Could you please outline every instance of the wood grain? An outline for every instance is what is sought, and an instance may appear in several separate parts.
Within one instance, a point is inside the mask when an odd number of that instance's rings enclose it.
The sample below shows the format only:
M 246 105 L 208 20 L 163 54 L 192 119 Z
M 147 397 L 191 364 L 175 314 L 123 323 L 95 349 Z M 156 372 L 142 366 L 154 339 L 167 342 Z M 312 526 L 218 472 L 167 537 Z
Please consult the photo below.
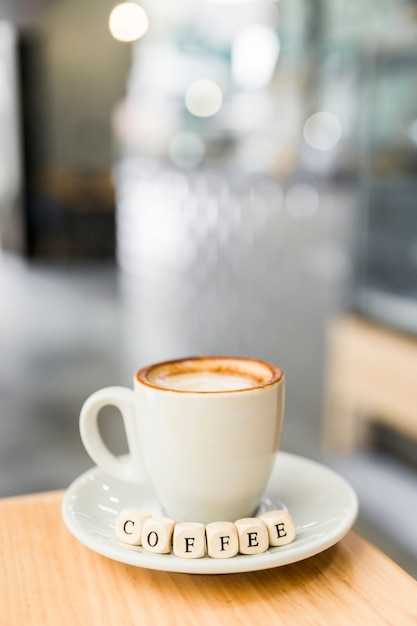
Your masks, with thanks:
M 417 583 L 384 555 L 353 531 L 335 546 L 316 556 L 298 563 L 260 572 L 215 576 L 176 574 L 142 569 L 116 562 L 99 555 L 79 543 L 69 532 L 62 521 L 60 509 L 63 492 L 46 493 L 0 500 L 0 547 L 1 551 L 0 592 L 1 605 L 0 622 L 1 626 L 85 626 L 120 626 L 166 624 L 170 626 L 204 626 L 252 624 L 256 625 L 277 624 L 381 625 L 388 624 L 406 626 L 417 625 Z

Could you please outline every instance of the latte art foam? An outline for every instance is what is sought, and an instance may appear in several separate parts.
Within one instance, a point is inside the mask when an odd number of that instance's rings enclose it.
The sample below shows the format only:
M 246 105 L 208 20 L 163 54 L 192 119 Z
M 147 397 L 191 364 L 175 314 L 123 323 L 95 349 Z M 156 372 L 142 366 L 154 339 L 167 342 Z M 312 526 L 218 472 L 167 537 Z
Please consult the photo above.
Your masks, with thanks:
M 228 391 L 246 389 L 256 386 L 258 380 L 237 374 L 226 373 L 208 372 L 199 372 L 180 373 L 173 375 L 160 375 L 156 374 L 150 377 L 153 383 L 160 387 L 182 391 L 192 391 L 203 392 Z

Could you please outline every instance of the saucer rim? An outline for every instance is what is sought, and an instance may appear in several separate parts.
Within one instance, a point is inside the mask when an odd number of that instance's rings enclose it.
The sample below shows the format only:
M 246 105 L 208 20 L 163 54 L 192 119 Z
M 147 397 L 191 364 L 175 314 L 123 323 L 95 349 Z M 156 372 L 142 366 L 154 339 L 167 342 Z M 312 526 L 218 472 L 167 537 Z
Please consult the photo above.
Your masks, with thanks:
M 358 516 L 359 504 L 356 492 L 347 480 L 334 470 L 323 464 L 303 456 L 280 451 L 274 465 L 274 470 L 278 463 L 288 464 L 293 463 L 310 465 L 311 469 L 316 468 L 333 480 L 338 480 L 348 504 L 344 510 L 345 516 L 334 528 L 323 536 L 298 538 L 292 543 L 279 547 L 271 547 L 264 553 L 253 555 L 238 555 L 229 559 L 213 559 L 207 556 L 197 559 L 187 559 L 175 556 L 173 553 L 161 555 L 147 553 L 140 547 L 129 546 L 114 539 L 114 544 L 104 544 L 97 540 L 75 517 L 72 506 L 72 499 L 78 500 L 77 492 L 87 488 L 101 476 L 115 480 L 99 467 L 94 466 L 77 477 L 66 490 L 62 501 L 61 512 L 65 524 L 74 537 L 84 545 L 95 552 L 113 560 L 133 566 L 162 571 L 192 574 L 225 574 L 250 572 L 273 568 L 301 561 L 316 555 L 338 543 L 352 528 Z M 269 495 L 271 480 L 264 494 Z M 145 482 L 140 486 L 144 488 L 149 487 L 149 483 Z

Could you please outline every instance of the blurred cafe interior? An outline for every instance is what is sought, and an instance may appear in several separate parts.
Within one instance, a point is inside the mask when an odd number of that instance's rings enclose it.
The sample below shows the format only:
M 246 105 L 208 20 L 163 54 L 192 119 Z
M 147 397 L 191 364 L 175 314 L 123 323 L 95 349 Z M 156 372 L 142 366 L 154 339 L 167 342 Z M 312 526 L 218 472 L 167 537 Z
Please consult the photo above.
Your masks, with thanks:
M 113 384 L 130 386 L 135 369 L 159 360 L 197 354 L 228 354 L 253 356 L 279 364 L 287 375 L 287 397 L 282 449 L 326 463 L 349 480 L 361 500 L 357 529 L 417 578 L 417 67 L 417 2 L 413 0 L 140 0 L 130 3 L 107 0 L 0 0 L 0 497 L 65 487 L 92 464 L 79 439 L 78 420 L 81 404 L 92 391 Z M 125 443 L 117 417 L 107 408 L 99 419 L 113 450 L 123 452 Z

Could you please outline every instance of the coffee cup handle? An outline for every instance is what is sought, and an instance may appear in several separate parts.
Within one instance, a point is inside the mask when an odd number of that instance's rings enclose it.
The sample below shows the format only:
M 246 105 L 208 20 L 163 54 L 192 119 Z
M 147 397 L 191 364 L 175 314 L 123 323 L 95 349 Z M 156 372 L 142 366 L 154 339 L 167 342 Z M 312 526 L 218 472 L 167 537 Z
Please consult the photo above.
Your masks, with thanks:
M 82 406 L 80 414 L 80 432 L 82 441 L 87 452 L 98 467 L 113 476 L 123 481 L 133 483 L 139 483 L 145 481 L 145 474 L 135 424 L 135 403 L 133 390 L 123 387 L 114 386 L 101 389 L 90 395 Z M 118 457 L 112 453 L 104 442 L 99 427 L 98 418 L 100 410 L 108 405 L 116 407 L 120 411 L 123 421 L 130 454 L 124 457 Z

